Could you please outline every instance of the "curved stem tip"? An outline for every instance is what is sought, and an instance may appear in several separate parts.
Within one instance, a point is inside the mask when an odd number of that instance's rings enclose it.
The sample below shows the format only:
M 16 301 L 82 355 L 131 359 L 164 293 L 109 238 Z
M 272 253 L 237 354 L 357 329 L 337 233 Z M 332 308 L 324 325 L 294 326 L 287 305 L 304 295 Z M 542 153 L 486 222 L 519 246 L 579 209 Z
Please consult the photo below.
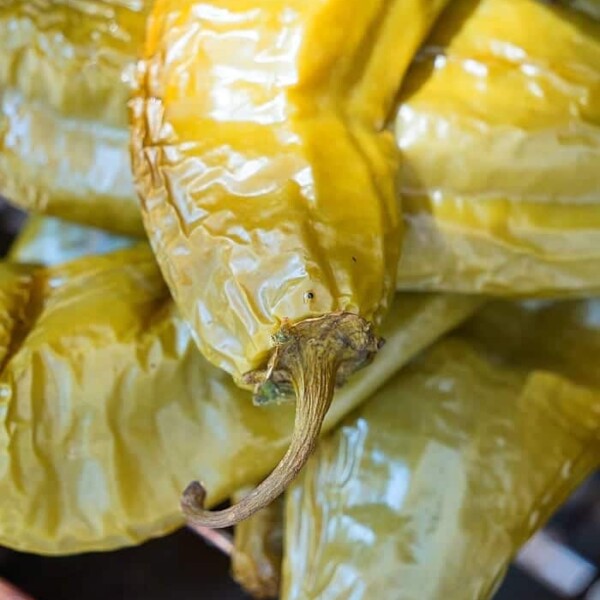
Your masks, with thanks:
M 182 510 L 190 522 L 204 527 L 217 528 L 229 527 L 247 518 L 270 503 L 281 494 L 301 470 L 316 446 L 323 421 L 331 403 L 336 386 L 344 382 L 351 373 L 369 363 L 381 345 L 381 341 L 373 334 L 371 324 L 353 313 L 334 313 L 321 317 L 305 320 L 293 325 L 284 325 L 274 338 L 277 344 L 256 393 L 260 395 L 262 389 L 268 389 L 269 396 L 273 394 L 273 385 L 278 389 L 287 389 L 291 383 L 295 391 L 297 400 L 294 428 L 290 444 L 284 456 L 268 477 L 238 503 L 224 510 L 214 512 L 204 509 L 206 491 L 200 482 L 194 481 L 184 491 L 181 502 Z M 252 373 L 251 378 L 256 380 L 256 375 Z

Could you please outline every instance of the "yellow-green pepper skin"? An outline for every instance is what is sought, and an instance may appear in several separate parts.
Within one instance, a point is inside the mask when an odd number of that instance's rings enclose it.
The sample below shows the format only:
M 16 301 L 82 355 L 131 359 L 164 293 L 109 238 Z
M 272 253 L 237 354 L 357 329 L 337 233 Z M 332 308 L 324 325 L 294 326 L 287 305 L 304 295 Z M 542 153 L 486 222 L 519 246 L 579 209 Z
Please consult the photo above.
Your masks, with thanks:
M 0 194 L 25 209 L 57 216 L 122 233 L 142 235 L 143 231 L 133 184 L 128 149 L 127 106 L 135 57 L 142 40 L 149 1 L 122 2 L 117 0 L 82 1 L 48 0 L 5 0 L 0 3 Z
M 182 487 L 200 472 L 209 486 L 209 506 L 222 501 L 243 486 L 255 484 L 281 457 L 289 440 L 293 417 L 290 405 L 254 407 L 249 394 L 236 386 L 225 372 L 209 364 L 196 349 L 187 325 L 178 314 L 148 247 L 143 245 L 96 257 L 87 257 L 44 269 L 6 262 L 0 265 L 0 521 L 0 545 L 48 555 L 113 549 L 167 533 L 184 523 L 177 504 Z M 340 391 L 325 424 L 326 431 L 373 392 L 388 377 L 442 333 L 468 317 L 480 304 L 473 298 L 408 294 L 398 303 L 383 328 L 389 340 L 378 361 Z M 41 244 L 21 244 L 31 262 L 42 262 L 47 253 Z M 14 251 L 11 258 L 18 261 L 20 252 Z
M 9 258 L 14 259 L 18 262 L 52 266 L 77 258 L 105 254 L 134 245 L 138 242 L 135 238 L 110 233 L 106 231 L 69 222 L 56 218 L 37 215 L 32 215 L 27 220 L 17 239 L 10 249 Z
M 396 138 L 401 154 L 400 188 L 407 227 L 398 277 L 399 289 L 441 290 L 502 295 L 585 295 L 600 290 L 600 27 L 600 23 L 578 12 L 532 0 L 459 0 L 447 8 L 406 79 L 399 102 L 395 127 Z
M 600 300 L 576 303 L 559 303 L 549 306 L 490 306 L 474 317 L 462 335 L 443 339 L 385 385 L 372 399 L 325 439 L 287 495 L 282 599 L 286 600 L 383 599 L 406 600 L 487 600 L 494 594 L 514 554 L 588 474 L 600 466 L 600 329 L 597 317 Z
M 212 362 L 233 374 L 238 382 L 246 372 L 262 366 L 272 348 L 271 337 L 286 319 L 293 321 L 345 310 L 377 322 L 385 312 L 394 289 L 400 241 L 400 224 L 395 197 L 397 158 L 392 136 L 384 127 L 406 66 L 446 1 L 394 0 L 386 3 L 372 0 L 348 8 L 347 2 L 331 0 L 315 3 L 292 0 L 247 2 L 158 0 L 151 14 L 138 90 L 132 104 L 132 157 L 147 231 L 166 280 L 183 315 L 190 323 L 201 351 Z
M 0 378 L 2 404 L 0 434 L 0 544 L 35 553 L 62 554 L 127 546 L 170 531 L 183 523 L 177 504 L 181 488 L 200 466 L 211 484 L 211 502 L 224 499 L 239 486 L 255 481 L 275 459 L 290 426 L 291 412 L 284 406 L 268 413 L 253 406 L 248 394 L 237 387 L 225 373 L 209 365 L 197 351 L 184 322 L 179 318 L 148 247 L 139 247 L 99 257 L 89 257 L 50 268 L 34 268 L 20 302 L 5 303 L 6 294 L 15 288 L 2 289 L 1 323 L 16 323 L 11 336 L 2 335 L 4 357 Z M 5 283 L 5 272 L 27 267 L 5 263 L 0 270 L 0 283 Z

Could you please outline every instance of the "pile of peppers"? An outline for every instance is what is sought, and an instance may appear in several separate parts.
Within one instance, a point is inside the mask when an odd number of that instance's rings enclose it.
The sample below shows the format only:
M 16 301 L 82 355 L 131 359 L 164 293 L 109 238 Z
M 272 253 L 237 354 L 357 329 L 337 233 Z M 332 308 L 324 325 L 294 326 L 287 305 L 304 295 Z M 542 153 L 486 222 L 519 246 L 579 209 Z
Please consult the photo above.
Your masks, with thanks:
M 117 549 L 169 533 L 186 523 L 231 552 L 233 577 L 257 598 L 310 599 L 486 600 L 492 596 L 515 553 L 600 462 L 600 16 L 596 0 L 389 0 L 300 2 L 296 0 L 81 0 L 0 2 L 0 195 L 32 214 L 0 267 L 0 545 L 50 556 Z M 220 529 L 235 526 L 233 542 Z

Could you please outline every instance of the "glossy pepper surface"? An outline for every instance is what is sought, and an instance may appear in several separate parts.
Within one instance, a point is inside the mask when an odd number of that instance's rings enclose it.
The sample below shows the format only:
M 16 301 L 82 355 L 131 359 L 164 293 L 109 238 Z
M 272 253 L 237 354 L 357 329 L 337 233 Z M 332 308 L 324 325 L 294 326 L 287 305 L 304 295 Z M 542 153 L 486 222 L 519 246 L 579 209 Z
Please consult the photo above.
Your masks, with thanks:
M 210 365 L 198 352 L 185 322 L 179 317 L 148 248 L 141 246 L 98 257 L 89 257 L 45 269 L 4 262 L 0 269 L 0 482 L 0 544 L 36 553 L 60 554 L 109 549 L 140 542 L 165 533 L 183 524 L 177 501 L 182 486 L 200 471 L 210 489 L 209 506 L 224 500 L 241 487 L 254 484 L 278 461 L 288 442 L 293 417 L 289 406 L 254 407 L 249 394 L 234 384 L 226 373 Z M 451 296 L 406 295 L 384 327 L 389 341 L 379 360 L 340 392 L 324 426 L 328 430 L 369 395 L 393 372 L 446 330 L 454 326 L 476 309 L 475 300 Z M 42 245 L 29 246 L 28 259 L 43 263 Z M 36 259 L 32 247 L 42 252 Z
M 395 127 L 396 139 L 401 152 L 400 181 L 406 232 L 398 279 L 399 288 L 523 295 L 587 294 L 600 290 L 600 41 L 600 22 L 576 11 L 532 0 L 457 0 L 444 12 L 406 79 L 399 102 Z
M 142 235 L 143 231 L 133 184 L 128 148 L 127 111 L 133 64 L 138 47 L 142 40 L 149 1 L 85 0 L 76 2 L 49 0 L 12 0 L 0 2 L 0 194 L 26 209 L 50 214 L 124 233 Z
M 460 335 L 442 340 L 385 385 L 370 401 L 323 441 L 287 495 L 283 589 L 282 598 L 309 600 L 392 598 L 399 600 L 485 600 L 492 596 L 516 551 L 600 462 L 600 374 L 597 367 L 600 356 L 599 301 L 485 307 Z
M 48 265 L 55 265 L 86 256 L 101 255 L 132 246 L 139 242 L 134 238 L 109 233 L 103 230 L 76 224 L 55 218 L 36 215 L 32 215 L 27 220 L 17 239 L 10 249 L 9 258 L 14 258 L 17 262 Z
M 131 104 L 133 165 L 147 232 L 166 280 L 184 318 L 190 323 L 201 351 L 210 361 L 231 373 L 238 382 L 253 387 L 261 402 L 296 392 L 297 416 L 290 448 L 272 475 L 238 505 L 216 516 L 203 510 L 204 488 L 196 481 L 184 494 L 183 507 L 187 515 L 203 526 L 224 527 L 243 519 L 281 493 L 311 452 L 335 388 L 372 359 L 380 345 L 371 326 L 380 322 L 393 294 L 400 241 L 400 222 L 395 195 L 396 149 L 385 124 L 407 64 L 445 1 L 428 2 L 411 0 L 370 1 L 357 4 L 351 12 L 342 0 L 307 3 L 294 0 L 215 2 L 158 0 L 149 20 L 144 56 L 138 71 L 138 90 Z M 396 34 L 409 21 L 403 37 Z
M 151 14 L 138 95 L 132 103 L 134 165 L 142 199 L 146 227 L 169 286 L 185 316 L 194 327 L 200 348 L 211 361 L 239 377 L 263 364 L 272 346 L 271 337 L 283 319 L 298 320 L 339 310 L 356 311 L 370 319 L 381 313 L 392 292 L 400 238 L 393 183 L 396 163 L 392 139 L 382 129 L 405 68 L 442 2 L 366 2 L 349 12 L 345 2 L 202 2 L 159 0 Z M 397 29 L 405 21 L 415 24 L 399 39 Z

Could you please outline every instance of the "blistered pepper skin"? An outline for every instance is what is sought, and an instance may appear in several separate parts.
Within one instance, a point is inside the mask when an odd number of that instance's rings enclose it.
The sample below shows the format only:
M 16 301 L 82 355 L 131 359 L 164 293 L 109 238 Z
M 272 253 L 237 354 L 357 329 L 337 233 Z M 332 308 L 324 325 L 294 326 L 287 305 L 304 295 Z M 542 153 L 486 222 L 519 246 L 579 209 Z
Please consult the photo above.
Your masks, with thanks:
M 58 216 L 119 232 L 141 236 L 143 231 L 132 179 L 128 148 L 127 107 L 130 92 L 133 63 L 143 38 L 145 19 L 150 3 L 146 0 L 121 1 L 109 0 L 73 2 L 49 0 L 0 2 L 0 194 L 25 209 Z
M 346 2 L 335 0 L 313 3 L 295 1 L 213 2 L 159 0 L 150 16 L 144 60 L 139 73 L 139 88 L 131 110 L 133 129 L 132 156 L 147 231 L 163 272 L 183 315 L 192 325 L 199 346 L 207 358 L 239 379 L 243 374 L 262 365 L 272 347 L 271 337 L 285 319 L 296 321 L 341 310 L 357 313 L 366 319 L 379 321 L 393 292 L 400 241 L 400 226 L 395 197 L 396 150 L 384 125 L 408 61 L 445 2 L 362 2 L 349 11 Z M 413 19 L 404 40 L 397 35 L 398 26 Z
M 478 313 L 463 333 L 440 341 L 390 381 L 322 443 L 288 493 L 282 598 L 286 600 L 390 599 L 399 600 L 487 600 L 492 597 L 518 548 L 543 524 L 585 477 L 600 466 L 600 329 L 597 317 L 599 300 L 527 308 L 507 305 L 485 307 L 481 320 Z M 570 338 L 570 347 L 561 343 Z
M 398 288 L 517 295 L 591 294 L 600 290 L 600 52 L 600 22 L 575 11 L 532 0 L 458 0 L 443 15 L 405 81 L 397 112 L 395 132 L 401 155 L 400 188 L 407 229 L 398 274 Z
M 177 504 L 182 487 L 200 473 L 210 489 L 209 506 L 222 501 L 243 486 L 254 485 L 279 460 L 288 442 L 293 416 L 291 406 L 254 407 L 249 394 L 235 385 L 227 373 L 209 364 L 196 349 L 188 327 L 174 307 L 149 248 L 142 246 L 98 257 L 88 257 L 44 269 L 6 263 L 0 265 L 0 544 L 25 551 L 48 554 L 61 554 L 118 548 L 164 534 L 183 524 Z M 421 349 L 476 310 L 480 301 L 456 296 L 407 295 L 396 303 L 383 328 L 389 340 L 378 361 L 339 393 L 323 428 L 329 430 Z M 39 239 L 29 232 L 11 254 L 14 261 L 25 255 L 32 263 L 59 262 L 58 252 L 72 259 L 74 248 L 58 246 L 43 234 L 49 229 L 38 227 Z M 82 241 L 81 235 L 65 236 Z

